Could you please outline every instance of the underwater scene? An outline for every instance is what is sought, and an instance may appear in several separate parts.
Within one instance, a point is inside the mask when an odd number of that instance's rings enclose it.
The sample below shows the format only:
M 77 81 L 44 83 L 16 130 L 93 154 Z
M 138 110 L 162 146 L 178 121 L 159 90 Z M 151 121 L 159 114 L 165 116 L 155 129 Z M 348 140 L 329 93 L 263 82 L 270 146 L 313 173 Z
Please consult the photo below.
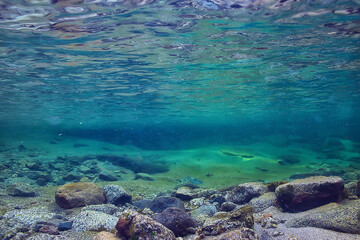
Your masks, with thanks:
M 153 240 L 238 240 L 360 240 L 360 0 L 58 0 L 0 0 L 0 239 L 69 240 Z

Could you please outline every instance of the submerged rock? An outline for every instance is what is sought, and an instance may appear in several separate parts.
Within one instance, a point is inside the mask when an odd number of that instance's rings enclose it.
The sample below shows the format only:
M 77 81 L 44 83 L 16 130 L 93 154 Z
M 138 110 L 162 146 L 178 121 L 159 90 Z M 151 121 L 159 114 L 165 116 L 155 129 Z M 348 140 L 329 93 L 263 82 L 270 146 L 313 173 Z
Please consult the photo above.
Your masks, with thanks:
M 267 188 L 264 184 L 255 182 L 249 182 L 251 183 L 246 183 L 236 186 L 230 191 L 225 195 L 226 200 L 237 204 L 243 204 L 249 202 L 252 198 L 257 197 L 269 191 L 268 190 Z
M 96 158 L 100 161 L 108 161 L 114 164 L 115 165 L 121 166 L 129 169 L 136 173 L 142 172 L 151 174 L 152 173 L 159 173 L 166 172 L 169 170 L 167 166 L 162 164 L 151 162 L 145 161 L 141 159 L 136 158 L 132 158 L 125 156 L 121 156 L 106 154 L 102 154 L 104 155 L 97 155 Z
M 243 227 L 252 228 L 254 224 L 254 219 L 252 209 L 253 208 L 246 206 L 238 209 L 231 212 L 220 212 L 216 213 L 213 217 L 206 219 L 201 230 L 202 233 L 206 235 L 216 235 L 220 234 L 224 232 L 234 230 Z
M 242 228 L 239 230 L 235 230 L 225 233 L 224 233 L 217 237 L 212 240 L 256 240 L 260 239 L 258 237 L 252 229 L 248 228 Z
M 188 201 L 190 200 L 198 197 L 198 195 L 192 188 L 188 187 L 181 187 L 177 189 L 176 192 L 175 196 L 178 198 L 182 200 Z
M 192 218 L 183 210 L 178 208 L 172 207 L 166 209 L 160 213 L 155 215 L 153 218 L 156 221 L 162 224 L 166 227 L 173 231 L 174 233 L 177 237 L 181 237 L 187 235 L 189 232 L 189 228 L 191 228 L 195 227 L 195 224 Z
M 78 182 L 76 183 L 70 183 L 59 187 L 55 194 L 55 198 L 56 202 L 60 207 L 68 209 L 70 208 L 81 207 L 87 205 L 93 205 L 100 204 L 104 203 L 106 199 L 104 190 L 100 187 L 92 183 L 86 182 Z
M 252 206 L 253 210 L 255 213 L 260 212 L 264 210 L 269 207 L 277 205 L 276 204 L 276 196 L 274 192 L 268 192 L 256 198 L 253 198 L 249 203 L 250 206 Z
M 126 203 L 130 203 L 132 198 L 132 196 L 125 191 L 121 186 L 115 185 L 107 185 L 102 187 L 103 191 L 104 190 L 106 196 L 107 202 L 116 205 L 123 205 Z
M 277 199 L 278 204 L 286 211 L 294 212 L 307 210 L 313 208 L 332 202 L 338 202 L 342 199 L 344 187 L 344 181 L 339 177 L 326 177 L 321 176 L 317 177 L 311 177 L 303 179 L 295 180 L 289 183 L 277 187 L 275 192 Z
M 185 210 L 184 205 L 180 199 L 172 197 L 162 196 L 164 197 L 157 197 L 151 200 L 142 200 L 133 202 L 133 205 L 138 208 L 141 209 L 147 208 L 151 209 L 154 213 L 158 213 L 163 211 L 164 210 L 169 207 L 176 207 Z
M 319 208 L 315 212 L 311 211 L 307 214 L 299 218 L 293 219 L 288 221 L 286 225 L 289 227 L 314 227 L 327 229 L 337 231 L 355 234 L 360 234 L 360 200 L 355 200 L 347 203 L 343 205 L 340 205 L 335 203 L 331 203 L 323 207 L 325 209 Z
M 176 238 L 174 233 L 163 225 L 155 221 L 149 217 L 130 210 L 126 210 L 119 219 L 116 225 L 117 236 L 127 239 L 150 240 L 175 240 Z
M 96 211 L 101 212 L 112 215 L 119 211 L 119 208 L 112 204 L 101 204 L 99 205 L 93 205 L 87 206 L 83 208 L 82 207 L 82 211 L 88 211 L 88 210 L 92 211 Z
M 102 212 L 87 210 L 81 212 L 72 219 L 73 223 L 72 227 L 74 231 L 103 231 L 105 230 L 110 231 L 115 228 L 115 226 L 118 220 L 118 218 L 114 216 Z
M 8 188 L 6 190 L 7 194 L 11 195 L 9 196 L 26 197 L 34 197 L 38 194 L 36 194 L 36 190 L 30 185 L 26 183 L 15 183 L 8 186 Z
M 38 222 L 43 221 L 47 221 L 53 218 L 55 214 L 49 211 L 48 208 L 44 207 L 38 207 L 34 208 L 17 210 L 14 210 L 6 212 L 3 217 L 5 219 L 11 220 L 21 224 L 22 225 L 26 227 L 30 227 L 35 225 Z
M 137 173 L 135 176 L 135 180 L 139 180 L 137 179 L 148 181 L 154 181 L 155 179 L 150 175 L 146 173 Z

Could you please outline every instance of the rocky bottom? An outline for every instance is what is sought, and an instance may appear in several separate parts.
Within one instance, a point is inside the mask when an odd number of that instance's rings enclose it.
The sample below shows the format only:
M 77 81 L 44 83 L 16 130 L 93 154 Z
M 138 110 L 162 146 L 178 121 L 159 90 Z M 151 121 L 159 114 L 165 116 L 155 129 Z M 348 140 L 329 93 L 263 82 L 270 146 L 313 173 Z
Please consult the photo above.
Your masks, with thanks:
M 163 192 L 151 199 L 134 197 L 118 185 L 109 185 L 101 186 L 88 182 L 80 182 L 65 184 L 56 190 L 55 196 L 50 192 L 34 195 L 25 183 L 11 185 L 1 197 L 0 222 L 0 239 L 30 239 L 34 240 L 51 239 L 90 239 L 97 240 L 106 239 L 110 240 L 121 239 L 164 239 L 168 240 L 177 239 L 191 240 L 206 239 L 222 240 L 233 239 L 280 239 L 330 240 L 335 239 L 360 239 L 360 181 L 345 184 L 342 178 L 333 176 L 329 177 L 317 176 L 286 182 L 274 182 L 268 185 L 258 182 L 246 183 L 222 189 L 205 189 L 194 186 L 179 186 L 172 191 Z

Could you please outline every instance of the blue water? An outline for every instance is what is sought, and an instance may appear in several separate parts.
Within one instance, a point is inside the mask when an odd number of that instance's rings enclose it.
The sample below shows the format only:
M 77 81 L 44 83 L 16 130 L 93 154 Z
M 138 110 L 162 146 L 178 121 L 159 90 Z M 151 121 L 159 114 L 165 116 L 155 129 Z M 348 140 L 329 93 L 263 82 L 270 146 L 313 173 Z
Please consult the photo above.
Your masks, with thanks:
M 268 160 L 254 160 L 243 165 L 258 167 L 245 170 L 246 174 L 265 181 L 276 178 L 275 168 L 263 169 L 264 163 L 280 159 L 282 149 L 300 149 L 302 161 L 283 166 L 281 178 L 287 179 L 294 174 L 313 172 L 310 163 L 321 165 L 326 163 L 327 175 L 354 173 L 348 179 L 355 179 L 360 173 L 360 103 L 360 28 L 359 1 L 298 1 L 224 0 L 148 1 L 70 0 L 66 1 L 34 0 L 5 1 L 0 0 L 0 140 L 4 148 L 24 144 L 57 153 L 66 147 L 56 144 L 45 145 L 55 138 L 64 138 L 71 145 L 68 155 L 81 155 L 99 153 L 94 147 L 73 149 L 71 144 L 77 141 L 95 141 L 122 146 L 134 146 L 146 162 L 146 151 L 162 151 L 161 161 L 166 165 L 169 161 L 168 154 L 176 150 L 190 166 L 196 158 L 186 160 L 189 149 L 203 149 L 201 154 L 217 159 L 217 165 L 236 164 L 210 154 L 223 150 L 246 151 Z M 184 171 L 181 177 L 201 178 L 194 173 Z M 334 159 L 343 163 L 328 163 Z M 335 147 L 328 142 L 336 141 Z M 199 179 L 204 182 L 209 178 Z

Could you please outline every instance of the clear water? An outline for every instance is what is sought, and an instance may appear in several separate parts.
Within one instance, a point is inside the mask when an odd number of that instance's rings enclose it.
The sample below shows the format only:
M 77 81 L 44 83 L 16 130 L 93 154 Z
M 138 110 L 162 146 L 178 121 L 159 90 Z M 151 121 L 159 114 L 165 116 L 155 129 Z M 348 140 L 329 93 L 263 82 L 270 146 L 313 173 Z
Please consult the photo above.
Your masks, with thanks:
M 287 179 L 295 174 L 317 174 L 340 175 L 348 181 L 356 179 L 360 174 L 360 40 L 360 1 L 328 1 L 220 0 L 151 1 L 83 0 L 24 0 L 12 1 L 0 0 L 0 139 L 3 151 L 1 161 L 6 162 L 10 153 L 16 160 L 23 159 L 27 161 L 56 162 L 58 156 L 83 156 L 89 154 L 127 155 L 151 163 L 155 162 L 165 165 L 170 171 L 153 174 L 156 179 L 165 185 L 186 177 L 201 179 L 204 185 L 217 187 L 253 180 L 269 181 Z M 51 171 L 54 181 L 47 184 L 56 186 L 67 172 Z M 21 144 L 39 156 L 30 158 L 28 152 L 23 153 L 16 147 Z M 97 181 L 96 177 L 74 169 L 76 174 Z M 81 147 L 73 147 L 77 143 L 86 144 Z

